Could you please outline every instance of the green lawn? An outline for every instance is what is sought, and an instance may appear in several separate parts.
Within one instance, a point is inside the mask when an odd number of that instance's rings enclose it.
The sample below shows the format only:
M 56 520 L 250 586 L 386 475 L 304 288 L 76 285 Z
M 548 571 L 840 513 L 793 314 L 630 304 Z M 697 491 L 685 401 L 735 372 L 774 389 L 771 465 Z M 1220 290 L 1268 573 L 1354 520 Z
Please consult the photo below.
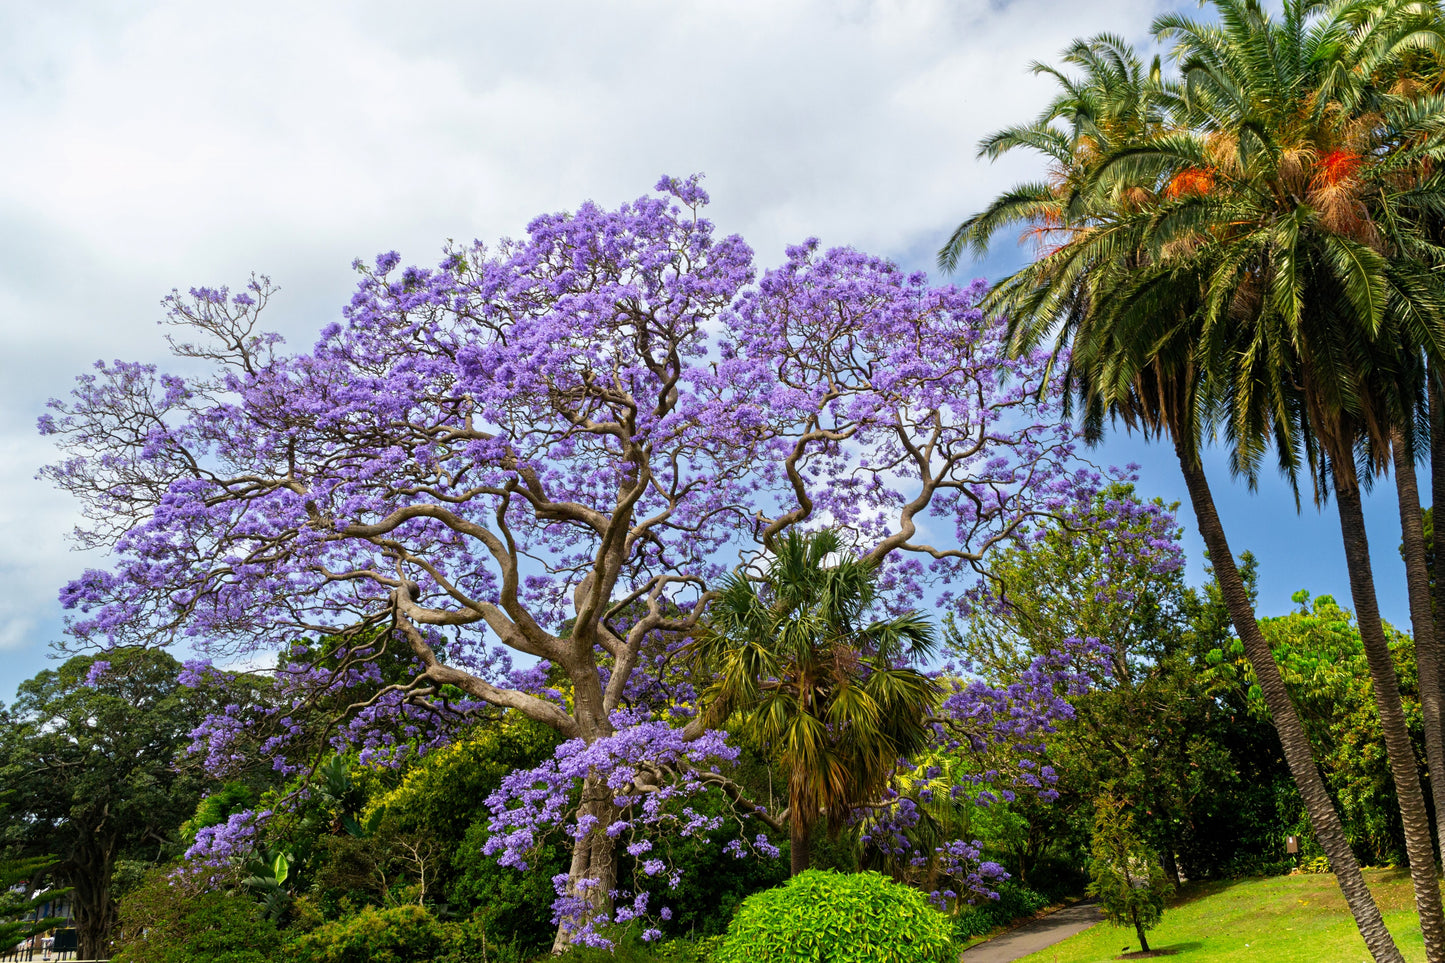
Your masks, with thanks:
M 1180 963 L 1242 961 L 1254 963 L 1357 963 L 1370 960 L 1332 875 L 1306 875 L 1198 885 L 1187 889 L 1178 903 L 1170 907 L 1159 926 L 1148 934 L 1151 949 L 1177 951 L 1167 959 Z M 1407 960 L 1423 960 L 1423 949 L 1414 912 L 1408 874 L 1402 870 L 1367 871 L 1366 877 Z M 1103 923 L 1053 947 L 1024 958 L 1027 963 L 1092 963 L 1118 958 L 1127 943 L 1129 951 L 1139 950 L 1134 932 Z

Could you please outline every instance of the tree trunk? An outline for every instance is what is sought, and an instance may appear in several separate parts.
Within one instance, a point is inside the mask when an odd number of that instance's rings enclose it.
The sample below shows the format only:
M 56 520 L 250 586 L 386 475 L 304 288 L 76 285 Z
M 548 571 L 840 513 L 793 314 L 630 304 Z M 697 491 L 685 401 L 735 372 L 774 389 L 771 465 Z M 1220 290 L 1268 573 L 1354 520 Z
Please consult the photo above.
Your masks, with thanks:
M 1179 888 L 1184 884 L 1172 847 L 1172 834 L 1166 832 L 1164 843 L 1160 848 L 1161 865 L 1169 879 L 1172 886 Z
M 1435 815 L 1435 834 L 1439 853 L 1445 854 L 1445 836 L 1441 835 L 1442 822 L 1445 818 L 1445 740 L 1442 736 L 1441 719 L 1442 713 L 1439 642 L 1431 609 L 1430 588 L 1417 479 L 1412 453 L 1408 451 L 1400 434 L 1396 433 L 1391 440 L 1402 530 L 1402 554 L 1405 562 L 1410 612 L 1416 653 L 1428 773 Z
M 1336 462 L 1335 493 L 1358 627 L 1362 638 L 1404 828 L 1406 850 L 1428 963 L 1438 963 L 1445 954 L 1445 925 L 1428 818 L 1418 772 L 1418 765 L 1405 720 L 1397 676 L 1378 610 L 1359 489 L 1353 478 L 1341 478 Z
M 796 876 L 810 868 L 810 827 L 805 825 L 803 821 L 795 816 L 796 810 L 790 816 L 789 822 L 790 836 L 790 876 Z
M 1403 957 L 1384 924 L 1378 907 L 1369 891 L 1315 763 L 1311 748 L 1295 707 L 1288 694 L 1270 648 L 1258 626 L 1250 597 L 1231 554 L 1205 474 L 1195 452 L 1176 442 L 1175 447 L 1200 531 L 1233 624 L 1253 669 L 1314 832 L 1325 853 L 1367 948 L 1378 963 L 1403 963 Z
M 110 892 L 117 840 L 107 834 L 104 818 L 101 825 L 75 843 L 60 871 L 60 876 L 72 890 L 70 897 L 77 937 L 79 958 L 92 960 L 108 958 L 112 934 L 116 920 L 116 908 Z
M 613 908 L 612 893 L 617 886 L 616 842 L 606 831 L 617 818 L 618 811 L 612 800 L 612 792 L 602 779 L 587 779 L 584 784 L 577 818 L 593 822 L 590 831 L 574 841 L 573 853 L 564 894 L 566 898 L 581 900 L 590 905 L 579 923 L 559 922 L 552 949 L 552 954 L 560 954 L 570 946 L 573 928 L 587 919 L 610 920 Z
M 106 959 L 109 955 L 110 936 L 115 916 L 113 903 L 110 897 L 110 867 L 106 866 L 104 872 L 76 877 L 72 895 L 72 903 L 80 958 L 89 960 Z
M 1434 506 L 1441 506 L 1445 511 L 1445 391 L 1440 382 L 1440 373 L 1432 369 L 1430 376 L 1429 412 L 1430 418 L 1432 516 Z M 1434 633 L 1437 644 L 1437 655 L 1445 641 L 1445 580 L 1436 575 L 1432 591 L 1432 613 L 1434 621 Z M 1436 670 L 1441 690 L 1445 694 L 1445 656 L 1441 658 Z M 1437 809 L 1436 816 L 1437 824 L 1445 819 L 1445 813 Z M 1435 548 L 1435 556 L 1439 557 L 1439 549 Z M 1445 782 L 1445 772 L 1439 777 Z
M 1140 943 L 1140 948 L 1141 952 L 1148 953 L 1149 949 L 1144 929 L 1140 923 L 1137 911 L 1131 911 L 1131 915 L 1136 931 L 1137 936 Z
M 1445 389 L 1440 382 L 1440 373 L 1432 370 L 1430 378 L 1429 410 L 1430 420 L 1432 516 L 1434 506 L 1445 506 Z M 1436 619 L 1436 638 L 1445 641 L 1445 581 L 1436 575 L 1433 591 L 1433 613 Z M 1434 553 L 1440 554 L 1437 546 Z M 1441 673 L 1445 673 L 1444 665 Z

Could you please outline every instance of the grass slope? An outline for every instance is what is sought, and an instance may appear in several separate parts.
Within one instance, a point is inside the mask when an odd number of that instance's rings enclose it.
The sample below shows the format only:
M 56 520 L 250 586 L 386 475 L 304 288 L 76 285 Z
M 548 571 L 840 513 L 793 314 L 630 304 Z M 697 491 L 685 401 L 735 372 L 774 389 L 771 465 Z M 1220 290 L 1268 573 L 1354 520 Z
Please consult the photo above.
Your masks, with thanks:
M 1370 959 L 1332 875 L 1306 875 L 1187 886 L 1180 899 L 1167 910 L 1159 927 L 1147 934 L 1151 949 L 1175 951 L 1165 959 L 1173 963 L 1248 961 L 1252 963 L 1359 963 Z M 1424 957 L 1408 874 L 1402 870 L 1379 870 L 1366 872 L 1367 880 L 1407 961 L 1421 961 Z M 1131 952 L 1139 949 L 1134 931 L 1103 924 L 1022 960 L 1026 963 L 1098 963 L 1119 958 L 1126 944 Z

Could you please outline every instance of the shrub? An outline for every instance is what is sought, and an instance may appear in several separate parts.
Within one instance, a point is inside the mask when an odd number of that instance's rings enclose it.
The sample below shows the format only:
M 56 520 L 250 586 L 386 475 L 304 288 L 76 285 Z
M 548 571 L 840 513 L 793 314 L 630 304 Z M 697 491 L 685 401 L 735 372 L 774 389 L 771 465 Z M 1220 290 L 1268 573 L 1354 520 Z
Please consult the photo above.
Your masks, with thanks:
M 983 935 L 1022 918 L 1031 916 L 1050 905 L 1050 901 L 1047 897 L 1025 886 L 1011 882 L 1005 882 L 998 886 L 999 899 L 980 902 L 974 905 L 962 907 L 953 919 L 953 931 L 956 939 L 964 940 Z
M 813 870 L 798 875 L 780 887 L 755 894 L 745 900 L 714 957 L 715 963 L 811 963 L 818 960 L 843 963 L 952 963 L 957 958 L 948 918 L 931 907 L 920 893 L 874 872 L 843 874 Z
M 281 936 L 273 922 L 260 918 L 256 904 L 249 897 L 230 895 L 218 888 L 203 888 L 194 880 L 174 876 L 164 869 L 152 872 L 120 901 L 118 910 L 120 930 L 114 960 L 118 963 L 268 963 L 280 957 Z
M 513 944 L 504 942 L 498 943 L 481 919 L 443 923 L 443 952 L 433 963 L 524 963 L 534 955 Z
M 630 930 L 617 939 L 612 950 L 584 947 L 574 947 L 555 959 L 560 963 L 710 963 L 715 959 L 712 954 L 722 938 L 717 935 L 696 940 L 678 939 L 655 942 L 643 941 L 636 930 Z
M 409 905 L 385 909 L 367 908 L 348 918 L 324 924 L 292 943 L 289 957 L 297 963 L 416 963 L 433 960 L 442 954 L 444 942 L 443 925 L 421 906 Z

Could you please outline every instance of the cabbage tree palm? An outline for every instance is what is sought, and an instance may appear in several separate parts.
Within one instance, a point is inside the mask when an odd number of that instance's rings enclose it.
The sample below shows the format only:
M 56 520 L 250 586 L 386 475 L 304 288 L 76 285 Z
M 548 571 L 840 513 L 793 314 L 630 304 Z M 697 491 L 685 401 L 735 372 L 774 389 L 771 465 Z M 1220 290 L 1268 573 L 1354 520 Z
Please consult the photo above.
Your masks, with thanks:
M 857 808 L 877 801 L 901 760 L 924 748 L 930 732 L 927 720 L 942 697 L 938 684 L 907 664 L 932 653 L 936 639 L 929 621 L 914 612 L 868 621 L 877 601 L 877 563 L 850 554 L 833 531 L 810 534 L 791 531 L 774 545 L 774 553 L 760 575 L 735 574 L 727 579 L 709 608 L 704 630 L 690 647 L 701 674 L 713 680 L 701 696 L 702 713 L 710 727 L 729 723 L 772 755 L 786 775 L 792 875 L 808 869 L 811 834 L 821 819 L 836 832 Z

